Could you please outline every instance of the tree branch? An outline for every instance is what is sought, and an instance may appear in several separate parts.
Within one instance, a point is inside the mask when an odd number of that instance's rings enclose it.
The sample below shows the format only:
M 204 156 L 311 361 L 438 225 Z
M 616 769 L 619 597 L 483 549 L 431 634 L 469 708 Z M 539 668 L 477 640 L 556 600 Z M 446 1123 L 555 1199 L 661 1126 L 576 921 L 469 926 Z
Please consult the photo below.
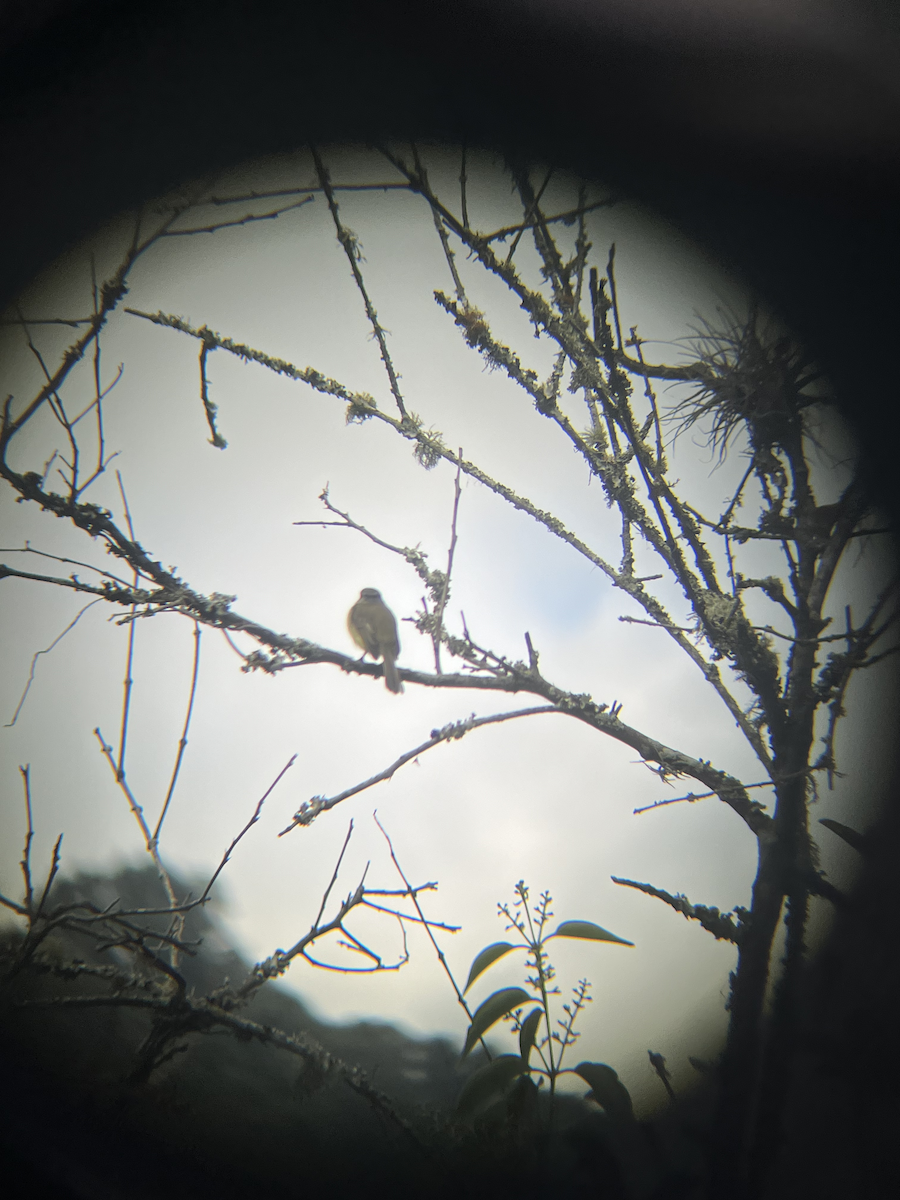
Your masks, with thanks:
M 737 922 L 728 914 L 721 914 L 718 908 L 692 904 L 681 894 L 674 895 L 648 884 L 614 877 L 612 881 L 620 885 L 637 889 L 662 900 L 687 918 L 695 920 L 718 940 L 726 940 L 740 946 L 743 929 L 743 920 L 748 911 L 739 907 L 734 910 L 738 918 Z

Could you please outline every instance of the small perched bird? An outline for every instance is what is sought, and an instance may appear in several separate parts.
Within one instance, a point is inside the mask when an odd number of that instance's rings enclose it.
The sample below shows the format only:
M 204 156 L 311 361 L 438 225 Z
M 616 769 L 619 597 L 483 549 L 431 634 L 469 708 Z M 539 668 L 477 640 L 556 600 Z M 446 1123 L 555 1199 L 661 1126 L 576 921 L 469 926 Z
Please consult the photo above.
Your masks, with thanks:
M 383 658 L 385 686 L 393 693 L 402 693 L 404 689 L 397 672 L 395 661 L 400 651 L 396 621 L 393 614 L 384 603 L 379 590 L 368 587 L 362 589 L 359 598 L 349 611 L 347 619 L 348 630 L 355 644 L 374 659 Z

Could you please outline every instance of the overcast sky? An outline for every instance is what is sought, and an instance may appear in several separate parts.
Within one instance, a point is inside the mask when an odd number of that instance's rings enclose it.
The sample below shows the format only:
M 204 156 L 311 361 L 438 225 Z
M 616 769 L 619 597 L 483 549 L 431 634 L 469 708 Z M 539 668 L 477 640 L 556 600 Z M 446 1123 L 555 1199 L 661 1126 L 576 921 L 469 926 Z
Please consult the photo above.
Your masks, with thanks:
M 248 676 L 223 637 L 207 629 L 188 751 L 161 844 L 166 863 L 191 879 L 208 876 L 270 782 L 293 753 L 298 757 L 227 868 L 216 896 L 229 935 L 252 961 L 292 944 L 309 928 L 352 817 L 356 826 L 337 893 L 353 891 L 367 862 L 370 886 L 400 885 L 372 816 L 376 807 L 410 879 L 440 883 L 425 900 L 427 915 L 463 928 L 441 942 L 459 980 L 483 945 L 506 937 L 496 911 L 519 879 L 553 894 L 556 917 L 592 919 L 636 946 L 555 942 L 554 960 L 563 992 L 586 975 L 594 989 L 574 1058 L 609 1061 L 638 1098 L 655 1088 L 646 1049 L 664 1053 L 677 1084 L 691 1079 L 685 1056 L 710 1054 L 725 1027 L 724 999 L 736 952 L 656 900 L 610 882 L 611 874 L 641 880 L 724 910 L 749 903 L 756 843 L 740 819 L 714 799 L 633 816 L 633 809 L 674 795 L 623 746 L 563 716 L 541 716 L 485 728 L 438 749 L 287 837 L 276 838 L 304 799 L 337 793 L 372 775 L 451 720 L 528 706 L 534 699 L 407 686 L 404 696 L 326 664 Z M 404 561 L 349 530 L 294 525 L 326 516 L 317 498 L 328 483 L 332 502 L 392 545 L 420 546 L 434 568 L 446 565 L 454 472 L 444 462 L 428 473 L 414 462 L 409 445 L 376 420 L 347 427 L 344 403 L 219 351 L 209 359 L 209 379 L 227 450 L 212 448 L 199 396 L 196 341 L 117 311 L 103 337 L 104 382 L 124 363 L 123 378 L 106 402 L 107 442 L 119 455 L 86 497 L 122 516 L 113 467 L 122 474 L 139 542 L 199 592 L 236 594 L 234 610 L 278 631 L 353 654 L 344 619 L 362 586 L 378 587 L 400 622 L 401 666 L 433 670 L 431 646 L 405 620 L 420 607 L 421 583 Z M 561 687 L 623 704 L 623 721 L 753 783 L 763 777 L 723 706 L 666 634 L 616 619 L 637 610 L 576 552 L 479 484 L 463 479 L 449 626 L 460 633 L 460 609 L 476 642 L 514 659 L 526 657 L 525 630 L 540 652 L 542 674 Z M 410 408 L 491 475 L 557 516 L 598 552 L 618 562 L 617 522 L 584 464 L 504 374 L 488 372 L 432 297 L 453 287 L 425 201 L 403 191 L 340 192 L 341 217 L 360 239 L 365 276 Z M 374 396 L 385 412 L 393 405 L 370 328 L 323 197 L 272 220 L 158 244 L 133 269 L 128 306 L 172 313 Z M 3 890 L 18 896 L 23 820 L 18 764 L 31 763 L 39 863 L 64 830 L 64 870 L 108 870 L 143 859 L 140 834 L 91 732 L 118 739 L 127 632 L 98 603 L 37 667 L 35 682 L 15 726 L 0 730 Z M 738 283 L 676 233 L 627 203 L 590 214 L 591 260 L 603 272 L 614 240 L 624 326 L 638 325 L 649 360 L 681 362 L 696 318 L 746 304 Z M 192 661 L 192 623 L 172 614 L 138 622 L 127 770 L 129 784 L 151 817 L 163 801 L 183 721 Z M 424 936 L 410 929 L 411 960 L 401 971 L 365 976 L 330 974 L 296 961 L 284 981 L 324 1018 L 390 1018 L 411 1033 L 443 1032 L 462 1043 L 466 1021 Z M 839 780 L 813 812 L 866 827 L 883 784 L 886 683 L 874 671 L 851 687 Z M 1 720 L 13 718 L 35 651 L 51 645 L 85 600 L 48 585 L 3 582 Z M 90 310 L 90 251 L 108 276 L 131 229 L 125 219 L 48 271 L 21 301 L 28 317 L 83 316 Z M 518 304 L 456 246 L 470 299 L 487 313 L 493 332 L 545 378 L 552 367 L 552 346 L 536 338 Z M 720 514 L 746 465 L 739 442 L 722 466 L 698 438 L 683 436 L 674 452 L 683 490 L 709 515 Z M 109 566 L 109 561 L 66 525 L 10 498 L 0 494 L 3 547 L 32 546 Z M 469 164 L 470 223 L 486 232 L 522 218 L 501 165 L 485 157 Z M 315 182 L 306 155 L 243 167 L 204 186 L 219 196 Z M 821 428 L 814 475 L 823 501 L 838 493 L 853 446 L 833 424 Z M 41 384 L 19 330 L 4 329 L 4 391 L 25 397 Z M 886 566 L 871 552 L 839 575 L 830 612 L 873 593 Z M 338 184 L 397 179 L 392 170 L 361 150 L 325 156 Z M 13 450 L 17 467 L 41 470 L 60 440 L 48 413 Z M 366 916 L 350 926 L 389 958 L 402 948 L 395 922 Z M 849 879 L 853 852 L 815 824 L 825 869 L 838 884 Z M 433 185 L 458 210 L 458 160 L 435 151 L 427 158 Z M 478 982 L 473 1001 L 523 978 L 511 955 Z M 575 181 L 559 178 L 544 195 L 545 212 L 562 211 L 577 202 Z M 33 332 L 50 363 L 72 338 L 67 328 L 41 326 Z M 92 396 L 90 363 L 67 386 L 72 405 Z M 536 260 L 526 237 L 515 258 L 527 280 L 538 283 Z M 20 554 L 15 565 L 39 571 L 38 560 Z

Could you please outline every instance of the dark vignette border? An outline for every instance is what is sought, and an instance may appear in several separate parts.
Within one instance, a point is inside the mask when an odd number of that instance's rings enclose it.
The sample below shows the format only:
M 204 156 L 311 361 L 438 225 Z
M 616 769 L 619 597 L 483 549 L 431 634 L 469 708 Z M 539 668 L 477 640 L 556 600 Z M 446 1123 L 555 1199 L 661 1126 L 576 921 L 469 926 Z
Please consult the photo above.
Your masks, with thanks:
M 833 378 L 868 459 L 873 491 L 895 521 L 898 505 L 896 353 L 900 280 L 900 37 L 885 5 L 855 3 L 845 10 L 883 25 L 850 36 L 830 27 L 823 3 L 810 5 L 794 22 L 771 24 L 765 6 L 746 3 L 740 28 L 695 1 L 589 0 L 348 0 L 328 6 L 292 0 L 32 0 L 0 6 L 0 302 L 6 303 L 42 267 L 118 211 L 189 177 L 306 142 L 405 137 L 491 146 L 526 153 L 613 182 L 656 208 L 719 259 L 736 267 L 802 337 Z M 892 1015 L 900 985 L 893 885 L 900 846 L 899 805 L 886 809 L 858 890 L 858 916 L 838 919 L 810 1002 L 818 1021 L 836 1031 L 846 1093 L 873 1115 L 844 1137 L 847 1179 L 858 1173 L 860 1195 L 879 1195 L 875 1175 L 896 1122 L 900 1061 Z M 4 1090 L 35 1116 L 35 1136 L 65 1140 L 68 1115 L 21 1073 L 4 1080 Z M 16 1171 L 15 1143 L 30 1137 L 27 1119 L 3 1130 L 5 1181 Z M 820 1114 L 808 1116 L 807 1136 L 831 1137 Z M 22 1194 L 44 1195 L 29 1161 Z M 45 1194 L 66 1195 L 58 1175 Z M 828 1196 L 827 1181 L 805 1187 Z M 797 1111 L 816 1113 L 800 1094 Z

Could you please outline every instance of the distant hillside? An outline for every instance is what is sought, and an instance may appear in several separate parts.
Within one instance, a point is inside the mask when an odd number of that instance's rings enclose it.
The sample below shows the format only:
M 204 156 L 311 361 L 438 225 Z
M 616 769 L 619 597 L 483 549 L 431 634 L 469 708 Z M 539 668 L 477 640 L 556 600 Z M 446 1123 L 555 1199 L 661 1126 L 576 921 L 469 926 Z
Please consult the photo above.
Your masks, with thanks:
M 604 1200 L 694 1200 L 702 1194 L 698 1157 L 714 1096 L 699 1076 L 697 1092 L 638 1128 L 638 1141 L 628 1147 L 611 1141 L 600 1112 L 571 1099 L 563 1102 L 543 1173 L 535 1172 L 527 1141 L 497 1138 L 495 1130 L 464 1138 L 449 1119 L 463 1080 L 484 1058 L 459 1063 L 458 1047 L 440 1039 L 412 1040 L 387 1024 L 329 1025 L 316 1020 L 299 1001 L 269 982 L 241 1013 L 259 1024 L 303 1036 L 349 1064 L 356 1064 L 392 1099 L 427 1147 L 425 1153 L 338 1078 L 320 1080 L 294 1055 L 220 1033 L 187 1037 L 185 1048 L 139 1086 L 125 1083 L 150 1023 L 147 1012 L 116 1007 L 21 1009 L 22 1000 L 114 992 L 112 982 L 22 970 L 0 993 L 0 1067 L 4 1112 L 0 1127 L 0 1187 L 17 1200 L 301 1200 L 387 1193 L 392 1199 L 547 1200 L 581 1195 Z M 880 1199 L 894 1153 L 891 1132 L 897 1122 L 895 1025 L 898 978 L 894 908 L 898 808 L 890 813 L 890 837 L 872 843 L 874 867 L 862 881 L 851 907 L 839 914 L 827 949 L 809 971 L 801 1023 L 806 1053 L 794 1080 L 782 1156 L 763 1200 Z M 199 943 L 197 954 L 179 963 L 191 989 L 201 995 L 244 978 L 248 969 L 206 909 L 191 912 L 183 936 Z M 165 907 L 153 868 L 124 870 L 115 878 L 80 877 L 55 883 L 50 907 L 86 897 L 99 906 Z M 121 949 L 98 953 L 90 941 L 57 934 L 42 949 L 45 967 L 79 958 L 90 964 L 128 961 Z M 0 978 L 19 946 L 9 923 L 0 929 Z
M 480 1051 L 459 1064 L 459 1048 L 441 1039 L 413 1040 L 387 1024 L 329 1025 L 316 1020 L 300 1001 L 269 982 L 239 1014 L 257 1023 L 301 1036 L 364 1072 L 428 1144 L 439 1127 L 445 1131 L 437 1149 L 422 1153 L 398 1127 L 337 1078 L 322 1079 L 299 1058 L 253 1040 L 239 1040 L 221 1031 L 187 1036 L 181 1049 L 143 1084 L 126 1083 L 151 1022 L 148 1012 L 122 1006 L 18 1008 L 22 999 L 115 994 L 115 984 L 93 977 L 69 979 L 30 970 L 20 973 L 5 994 L 3 1033 L 7 1096 L 18 1096 L 4 1131 L 16 1153 L 80 1197 L 136 1200 L 303 1196 L 319 1188 L 330 1197 L 386 1186 L 399 1196 L 481 1194 L 522 1196 L 532 1189 L 508 1164 L 467 1146 L 448 1167 L 446 1123 L 465 1078 L 485 1060 Z M 239 984 L 249 971 L 207 910 L 191 911 L 182 937 L 198 944 L 196 956 L 183 958 L 178 966 L 194 994 L 205 997 L 228 981 Z M 115 904 L 121 909 L 165 907 L 165 897 L 154 869 L 125 869 L 113 878 L 81 876 L 55 883 L 52 906 L 87 899 L 102 908 Z M 44 965 L 79 959 L 90 965 L 117 962 L 130 972 L 134 957 L 118 948 L 99 951 L 89 940 L 66 933 L 52 936 L 42 950 Z M 564 1103 L 563 1126 L 599 1117 L 575 1100 Z M 619 1171 L 603 1149 L 593 1168 L 615 1185 Z M 569 1150 L 554 1169 L 565 1173 L 581 1154 Z M 154 929 L 164 930 L 169 918 L 155 918 Z M 16 949 L 7 932 L 6 954 Z

